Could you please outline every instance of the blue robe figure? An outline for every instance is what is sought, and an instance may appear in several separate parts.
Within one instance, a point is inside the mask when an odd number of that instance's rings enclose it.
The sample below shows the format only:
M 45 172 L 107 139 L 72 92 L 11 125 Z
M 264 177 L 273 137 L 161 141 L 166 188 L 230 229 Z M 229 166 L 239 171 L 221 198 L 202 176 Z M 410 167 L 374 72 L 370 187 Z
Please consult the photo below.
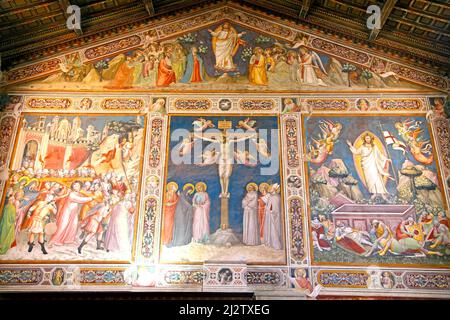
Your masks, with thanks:
M 187 188 L 182 191 L 176 206 L 174 217 L 173 237 L 170 246 L 181 246 L 186 245 L 190 243 L 192 239 L 192 224 L 193 214 L 191 201 L 190 194 L 194 190 L 191 188 Z
M 204 81 L 204 67 L 202 58 L 198 54 L 198 50 L 196 47 L 192 47 L 191 51 L 187 57 L 187 64 L 185 73 L 183 78 L 181 79 L 180 83 L 196 83 Z

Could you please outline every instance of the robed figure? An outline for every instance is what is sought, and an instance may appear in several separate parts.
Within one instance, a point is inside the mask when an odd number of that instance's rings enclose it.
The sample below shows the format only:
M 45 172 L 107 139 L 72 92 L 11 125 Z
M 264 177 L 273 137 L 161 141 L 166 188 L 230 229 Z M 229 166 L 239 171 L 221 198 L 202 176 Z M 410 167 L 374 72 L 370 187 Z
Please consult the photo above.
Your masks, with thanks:
M 192 239 L 193 211 L 190 194 L 192 194 L 194 190 L 193 185 L 192 187 L 184 188 L 179 197 L 176 207 L 174 219 L 173 234 L 171 246 L 181 246 L 186 245 L 190 243 Z
M 260 245 L 260 237 L 258 215 L 258 203 L 257 184 L 252 183 L 247 186 L 247 193 L 242 201 L 243 215 L 243 243 L 246 245 Z
M 246 43 L 240 39 L 246 32 L 239 33 L 227 22 L 226 22 L 214 30 L 208 30 L 212 36 L 212 45 L 213 51 L 215 55 L 216 61 L 215 68 L 218 70 L 227 72 L 236 70 L 236 66 L 233 61 L 233 57 L 236 53 L 240 45 L 244 45 Z
M 176 76 L 174 71 L 173 70 L 171 60 L 170 58 L 171 54 L 169 51 L 164 54 L 164 58 L 160 60 L 158 67 L 156 86 L 161 87 L 169 86 L 171 83 L 175 83 L 176 81 Z
M 125 89 L 133 87 L 133 75 L 135 67 L 134 68 L 133 57 L 132 55 L 127 55 L 125 60 L 119 67 L 112 81 L 109 85 L 105 86 L 105 88 L 112 89 Z
M 353 146 L 348 140 L 347 143 L 354 156 L 360 156 L 360 163 L 357 161 L 359 158 L 355 158 L 356 165 L 357 169 L 362 170 L 362 175 L 358 172 L 362 178 L 364 185 L 371 194 L 372 199 L 378 195 L 386 199 L 388 194 L 388 192 L 385 186 L 387 178 L 391 178 L 391 177 L 388 171 L 391 161 L 380 149 L 376 142 L 375 138 L 368 132 L 361 136 Z
M 264 56 L 262 48 L 258 47 L 254 49 L 254 53 L 251 58 L 249 64 L 249 83 L 256 85 L 268 85 L 268 79 L 266 69 L 266 57 Z
M 208 195 L 206 192 L 206 185 L 203 183 L 197 183 L 196 188 L 196 193 L 193 198 L 193 224 L 192 228 L 193 236 L 193 240 L 197 242 L 204 242 L 208 239 L 210 232 L 209 220 L 210 216 L 210 200 Z
M 80 192 L 81 188 L 81 182 L 73 182 L 72 188 L 69 192 L 61 209 L 57 214 L 57 231 L 52 237 L 49 242 L 50 245 L 59 245 L 70 244 L 74 243 L 78 227 L 79 218 L 79 214 L 81 209 L 82 204 L 86 203 L 94 199 L 91 197 L 87 197 L 83 196 Z
M 128 253 L 131 249 L 130 235 L 129 218 L 134 211 L 133 203 L 129 200 L 127 195 L 125 198 L 116 203 L 112 208 L 108 225 L 106 231 L 104 235 L 104 244 L 107 251 Z
M 273 248 L 279 250 L 283 249 L 282 238 L 282 232 L 281 209 L 281 199 L 280 195 L 277 191 L 278 186 L 270 186 L 270 196 L 268 199 L 265 210 L 264 243 L 265 245 Z
M 202 58 L 198 54 L 198 50 L 196 47 L 192 47 L 191 51 L 187 57 L 187 64 L 184 76 L 180 82 L 185 83 L 196 83 L 204 81 L 204 67 Z
M 179 198 L 177 193 L 178 189 L 178 185 L 174 182 L 170 182 L 167 186 L 167 190 L 166 195 L 164 206 L 164 212 L 162 232 L 162 243 L 165 245 L 169 245 L 172 241 L 173 230 L 174 224 L 174 217 L 177 205 Z

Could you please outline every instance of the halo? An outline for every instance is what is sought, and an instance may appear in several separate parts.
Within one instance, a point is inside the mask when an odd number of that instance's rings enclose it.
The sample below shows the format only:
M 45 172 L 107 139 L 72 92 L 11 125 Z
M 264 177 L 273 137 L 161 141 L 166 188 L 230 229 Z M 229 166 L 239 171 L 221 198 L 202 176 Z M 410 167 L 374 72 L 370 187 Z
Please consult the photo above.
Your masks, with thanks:
M 39 183 L 39 180 L 37 178 L 33 178 L 31 179 L 24 185 L 27 186 L 34 182 Z
M 188 194 L 192 194 L 194 192 L 195 188 L 195 186 L 191 183 L 186 183 L 183 187 L 183 191 L 189 187 L 191 187 L 191 189 L 188 193 Z
M 207 187 L 205 183 L 203 182 L 199 182 L 195 185 L 195 189 L 196 189 L 200 186 L 202 186 L 205 192 L 207 189 Z
M 30 179 L 28 176 L 25 176 L 21 177 L 18 181 L 19 183 L 25 180 L 26 181 L 25 186 L 29 183 Z
M 269 184 L 265 182 L 264 182 L 260 184 L 258 189 L 261 193 L 262 188 L 265 188 L 266 192 L 268 190 Z
M 249 188 L 252 187 L 256 190 L 258 190 L 258 185 L 256 183 L 252 182 L 251 182 L 249 183 L 248 183 L 246 187 L 246 191 L 250 192 L 249 191 Z
M 177 189 L 179 188 L 177 183 L 175 182 L 169 182 L 168 184 L 167 182 L 166 189 L 167 191 L 171 186 L 175 186 L 175 191 L 179 190 Z

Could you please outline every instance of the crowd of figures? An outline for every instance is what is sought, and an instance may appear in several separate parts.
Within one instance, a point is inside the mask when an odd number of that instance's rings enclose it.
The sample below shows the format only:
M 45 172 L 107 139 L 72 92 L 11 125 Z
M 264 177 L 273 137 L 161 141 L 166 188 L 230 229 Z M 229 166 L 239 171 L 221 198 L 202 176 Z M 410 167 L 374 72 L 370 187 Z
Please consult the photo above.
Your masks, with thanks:
M 52 250 L 59 246 L 67 246 L 72 247 L 80 254 L 87 243 L 96 241 L 96 250 L 130 253 L 136 200 L 136 194 L 131 190 L 136 190 L 124 177 L 112 172 L 101 175 L 97 175 L 94 170 L 87 168 L 81 168 L 77 170 L 41 170 L 35 173 L 29 170 L 19 170 L 12 174 L 6 194 L 5 203 L 0 218 L 0 254 L 6 254 L 9 249 L 18 246 L 28 246 L 28 252 L 32 252 L 37 241 L 43 254 L 48 254 L 47 249 Z M 26 233 L 26 239 L 24 243 L 20 243 L 22 233 Z
M 206 184 L 199 181 L 195 186 L 190 183 L 185 184 L 180 192 L 177 182 L 169 182 L 166 187 L 162 233 L 162 245 L 170 247 L 189 245 L 191 242 L 207 244 L 210 236 L 210 211 L 211 203 Z M 252 246 L 263 244 L 278 250 L 283 249 L 282 218 L 280 186 L 276 184 L 261 183 L 259 187 L 256 183 L 251 182 L 246 187 L 247 192 L 242 200 L 243 218 L 243 234 L 242 241 L 245 245 Z
M 165 87 L 178 83 L 191 84 L 219 82 L 224 83 L 248 84 L 258 86 L 294 87 L 309 86 L 359 86 L 386 87 L 398 84 L 398 78 L 392 71 L 379 75 L 375 69 L 365 72 L 355 66 L 344 63 L 331 56 L 320 55 L 306 46 L 307 38 L 299 35 L 291 44 L 281 43 L 271 38 L 246 36 L 247 32 L 238 32 L 230 23 L 226 22 L 213 30 L 208 30 L 211 43 L 197 40 L 198 33 L 184 35 L 173 41 L 161 43 L 154 37 L 147 35 L 142 46 L 135 50 L 96 62 L 81 63 L 75 55 L 60 65 L 60 72 L 45 79 L 42 83 L 76 82 L 89 85 L 106 83 L 101 86 L 106 89 L 127 89 L 135 87 Z
M 371 221 L 370 229 L 367 231 L 352 227 L 343 222 L 337 222 L 335 225 L 325 214 L 320 214 L 312 218 L 311 225 L 313 244 L 316 249 L 320 251 L 328 251 L 332 250 L 334 244 L 348 251 L 368 257 L 374 255 L 384 256 L 388 253 L 399 255 L 415 254 L 416 253 L 428 255 L 444 255 L 439 251 L 433 251 L 433 249 L 446 249 L 445 254 L 450 253 L 450 221 L 442 211 L 436 216 L 430 213 L 422 213 L 416 222 L 411 216 L 403 220 L 394 227 L 391 227 L 384 222 L 380 220 L 375 219 Z

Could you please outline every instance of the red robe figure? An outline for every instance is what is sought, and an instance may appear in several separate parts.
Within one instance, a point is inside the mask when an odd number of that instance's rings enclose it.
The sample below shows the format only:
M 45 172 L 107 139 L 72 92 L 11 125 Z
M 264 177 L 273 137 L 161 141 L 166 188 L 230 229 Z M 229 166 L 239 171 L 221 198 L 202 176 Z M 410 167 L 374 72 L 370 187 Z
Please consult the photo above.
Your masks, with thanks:
M 159 62 L 156 86 L 161 87 L 169 86 L 171 83 L 175 83 L 176 81 L 176 77 L 175 73 L 172 69 L 171 62 L 170 58 L 171 54 L 170 52 L 166 52 L 163 59 Z

